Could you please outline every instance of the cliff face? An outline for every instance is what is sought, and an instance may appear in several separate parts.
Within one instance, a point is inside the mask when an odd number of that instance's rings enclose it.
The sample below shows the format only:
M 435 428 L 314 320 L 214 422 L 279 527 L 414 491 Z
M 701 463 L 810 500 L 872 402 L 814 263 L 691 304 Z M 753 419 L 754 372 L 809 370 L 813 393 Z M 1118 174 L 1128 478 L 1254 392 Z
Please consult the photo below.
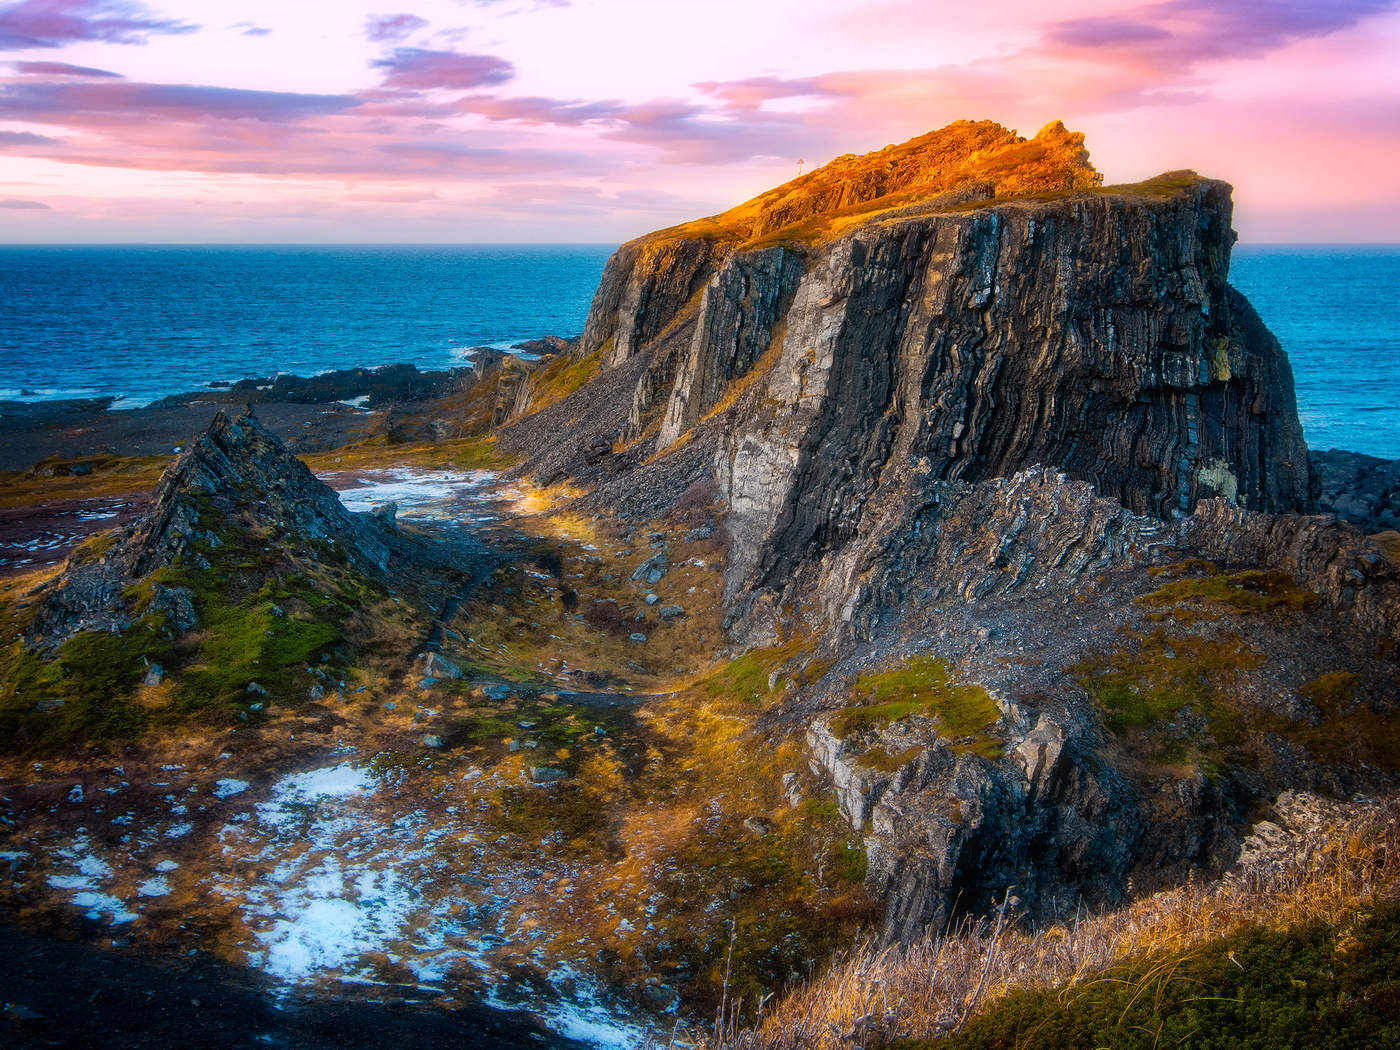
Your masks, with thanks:
M 1189 513 L 1201 499 L 1220 497 L 1250 510 L 1307 510 L 1311 480 L 1286 357 L 1245 299 L 1228 284 L 1231 206 L 1229 186 L 1182 172 L 1133 187 L 1095 190 L 1080 149 L 1051 150 L 1069 135 L 1060 129 L 1035 147 L 1057 157 L 1063 189 L 1007 200 L 995 182 L 962 185 L 975 199 L 867 200 L 852 215 L 827 217 L 814 235 L 809 207 L 859 194 L 868 164 L 844 192 L 820 169 L 812 192 L 779 191 L 718 217 L 626 245 L 608 264 L 582 344 L 613 367 L 641 352 L 652 356 L 632 395 L 627 434 L 654 438 L 660 456 L 712 417 L 725 414 L 716 472 L 735 545 L 729 565 L 729 597 L 783 587 L 802 564 L 834 558 L 861 535 L 868 515 L 888 516 L 907 495 L 910 464 L 934 479 L 977 482 L 1039 464 L 1088 482 L 1132 511 L 1167 519 Z M 951 174 L 930 184 L 946 191 L 957 179 Z M 795 213 L 800 223 L 772 229 Z

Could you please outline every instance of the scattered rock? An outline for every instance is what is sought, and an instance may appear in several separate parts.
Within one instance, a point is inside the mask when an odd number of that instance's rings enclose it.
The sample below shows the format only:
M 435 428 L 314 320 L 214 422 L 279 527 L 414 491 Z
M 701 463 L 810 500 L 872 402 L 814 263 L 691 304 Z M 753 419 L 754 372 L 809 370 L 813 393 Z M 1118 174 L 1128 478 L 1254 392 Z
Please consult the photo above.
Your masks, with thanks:
M 641 581 L 653 585 L 659 582 L 669 570 L 669 560 L 666 553 L 663 549 L 645 560 L 634 572 L 631 578 L 635 581 Z
M 143 680 L 143 684 L 148 687 L 152 687 L 160 685 L 164 679 L 165 675 L 163 667 L 158 663 L 154 663 L 149 666 Z
M 253 695 L 265 696 L 269 693 L 266 688 L 256 682 L 249 682 L 246 688 L 246 692 Z
M 423 746 L 430 749 L 440 749 L 444 747 L 444 742 L 441 736 L 434 734 L 426 734 L 422 740 Z
M 673 604 L 661 607 L 658 615 L 662 621 L 668 622 L 685 616 L 684 608 L 679 605 Z
M 185 587 L 169 587 L 158 584 L 154 587 L 150 608 L 166 615 L 171 626 L 180 634 L 189 633 L 199 622 L 194 608 L 192 591 Z
M 743 822 L 743 827 L 752 833 L 761 837 L 769 834 L 773 831 L 775 826 L 772 821 L 766 818 L 755 816 L 746 818 Z
M 425 675 L 435 679 L 460 679 L 463 675 L 462 670 L 455 664 L 437 652 L 429 651 L 424 654 L 423 659 Z
M 539 784 L 545 784 L 558 782 L 567 779 L 568 775 L 566 771 L 551 767 L 532 767 L 529 772 L 530 777 L 533 782 Z

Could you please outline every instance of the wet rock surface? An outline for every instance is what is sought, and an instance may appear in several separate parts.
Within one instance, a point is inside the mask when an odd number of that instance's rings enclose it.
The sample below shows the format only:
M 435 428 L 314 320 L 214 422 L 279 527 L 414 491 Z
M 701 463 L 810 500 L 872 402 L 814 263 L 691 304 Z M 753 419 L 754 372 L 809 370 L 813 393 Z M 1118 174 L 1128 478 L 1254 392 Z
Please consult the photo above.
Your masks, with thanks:
M 1365 532 L 1400 531 L 1400 462 L 1339 450 L 1310 452 L 1310 461 L 1319 491 L 1317 506 L 1319 511 L 1334 514 Z

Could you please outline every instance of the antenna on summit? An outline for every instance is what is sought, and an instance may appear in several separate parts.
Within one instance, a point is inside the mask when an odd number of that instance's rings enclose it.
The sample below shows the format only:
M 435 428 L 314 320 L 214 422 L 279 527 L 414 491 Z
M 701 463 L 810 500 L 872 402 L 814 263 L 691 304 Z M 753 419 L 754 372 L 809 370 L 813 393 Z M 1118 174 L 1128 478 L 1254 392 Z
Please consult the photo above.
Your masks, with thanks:
M 798 165 L 797 174 L 799 178 L 802 173 L 802 168 L 805 163 L 805 159 L 799 158 Z

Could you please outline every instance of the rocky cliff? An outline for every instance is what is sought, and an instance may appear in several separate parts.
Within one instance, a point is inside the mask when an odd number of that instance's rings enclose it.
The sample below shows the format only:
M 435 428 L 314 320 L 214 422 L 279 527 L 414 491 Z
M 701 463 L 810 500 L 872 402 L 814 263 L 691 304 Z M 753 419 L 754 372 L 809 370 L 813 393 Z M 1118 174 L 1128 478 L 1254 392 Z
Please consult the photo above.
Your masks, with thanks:
M 1309 516 L 1319 492 L 1298 422 L 1290 366 L 1278 343 L 1228 278 L 1232 242 L 1230 186 L 1183 171 L 1131 186 L 1102 187 L 1078 137 L 1055 123 L 1028 141 L 994 125 L 959 123 L 906 144 L 832 164 L 725 213 L 624 244 L 606 267 L 578 353 L 598 375 L 555 407 L 514 422 L 500 440 L 535 455 L 527 469 L 593 484 L 596 504 L 644 521 L 674 507 L 712 499 L 728 539 L 723 600 L 734 646 L 807 643 L 831 667 L 794 695 L 774 722 L 796 728 L 868 850 L 870 888 L 886 903 L 885 936 L 909 940 L 959 907 L 986 910 L 1014 887 L 1027 914 L 1050 916 L 1081 900 L 1117 900 L 1128 886 L 1229 863 L 1248 810 L 1289 785 L 1346 793 L 1396 774 L 1392 758 L 1337 750 L 1347 720 L 1388 719 L 1395 708 L 1400 574 L 1381 551 L 1336 518 Z

